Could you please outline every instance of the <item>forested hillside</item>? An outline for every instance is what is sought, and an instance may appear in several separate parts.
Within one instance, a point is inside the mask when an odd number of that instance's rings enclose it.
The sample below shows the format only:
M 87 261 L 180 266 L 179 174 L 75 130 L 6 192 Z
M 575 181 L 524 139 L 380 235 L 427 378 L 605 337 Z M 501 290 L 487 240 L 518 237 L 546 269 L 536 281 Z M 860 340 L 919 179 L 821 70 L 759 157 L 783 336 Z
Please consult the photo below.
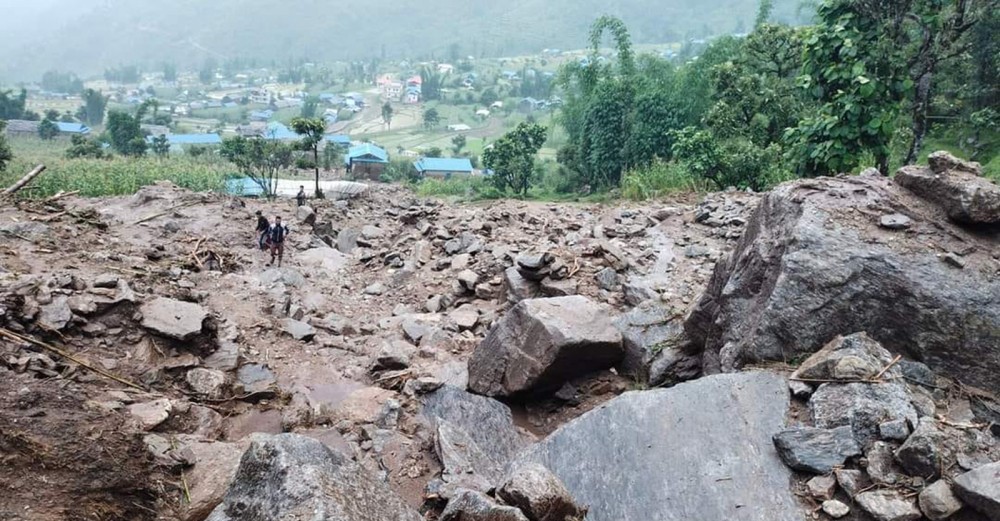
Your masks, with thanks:
M 3 23 L 9 29 L 0 33 L 0 52 L 6 57 L 0 71 L 6 79 L 34 79 L 48 69 L 72 70 L 79 74 L 96 73 L 116 64 L 175 62 L 182 66 L 198 64 L 209 55 L 218 59 L 251 57 L 262 61 L 302 58 L 318 61 L 363 59 L 384 56 L 391 58 L 447 57 L 456 50 L 462 54 L 493 57 L 548 48 L 578 48 L 595 16 L 605 14 L 617 16 L 629 24 L 636 42 L 666 42 L 750 30 L 756 5 L 755 0 L 611 0 L 512 0 L 505 2 L 450 0 L 430 0 L 418 3 L 378 0 L 356 4 L 310 0 L 294 0 L 278 3 L 267 0 L 173 1 L 168 4 L 119 0 L 81 0 L 69 6 L 49 0 L 32 7 L 9 11 Z M 775 18 L 791 22 L 797 20 L 798 4 L 787 0 L 778 7 Z M 29 22 L 44 21 L 50 31 L 17 31 L 19 17 Z

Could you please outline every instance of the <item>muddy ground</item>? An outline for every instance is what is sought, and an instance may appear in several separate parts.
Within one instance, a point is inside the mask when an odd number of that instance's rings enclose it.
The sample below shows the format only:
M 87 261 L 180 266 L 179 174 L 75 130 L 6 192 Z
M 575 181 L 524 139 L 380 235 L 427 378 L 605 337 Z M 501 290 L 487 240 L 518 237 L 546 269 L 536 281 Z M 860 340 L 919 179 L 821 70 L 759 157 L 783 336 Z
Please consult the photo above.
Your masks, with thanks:
M 735 192 L 637 205 L 553 204 L 509 201 L 467 204 L 418 199 L 403 187 L 375 184 L 365 196 L 347 201 L 314 201 L 316 225 L 301 222 L 292 201 L 240 200 L 213 194 L 197 194 L 162 183 L 128 197 L 101 199 L 63 198 L 55 201 L 6 203 L 0 213 L 0 370 L 0 519 L 84 519 L 89 520 L 198 519 L 196 489 L 205 486 L 184 444 L 209 441 L 245 443 L 254 432 L 299 431 L 345 450 L 384 476 L 415 508 L 425 504 L 428 484 L 440 471 L 430 436 L 415 413 L 412 382 L 433 381 L 465 386 L 467 357 L 508 306 L 503 274 L 519 254 L 550 252 L 557 258 L 557 292 L 573 290 L 600 303 L 615 317 L 651 296 L 672 305 L 680 316 L 701 291 L 717 259 L 734 243 L 757 196 Z M 628 375 L 607 370 L 575 381 L 552 399 L 527 405 L 511 404 L 526 435 L 540 436 L 620 393 L 645 385 Z M 188 339 L 171 338 L 142 326 L 141 306 L 159 296 L 194 303 L 208 313 L 202 331 Z M 282 267 L 268 266 L 269 256 L 253 247 L 254 211 L 283 216 L 291 231 Z M 207 394 L 192 384 L 192 368 L 225 373 L 225 382 Z M 393 346 L 407 352 L 405 367 L 378 367 L 378 355 Z M 395 435 L 374 440 L 366 425 L 391 420 Z M 287 318 L 314 326 L 305 339 L 293 338 Z M 146 409 L 166 402 L 165 420 Z

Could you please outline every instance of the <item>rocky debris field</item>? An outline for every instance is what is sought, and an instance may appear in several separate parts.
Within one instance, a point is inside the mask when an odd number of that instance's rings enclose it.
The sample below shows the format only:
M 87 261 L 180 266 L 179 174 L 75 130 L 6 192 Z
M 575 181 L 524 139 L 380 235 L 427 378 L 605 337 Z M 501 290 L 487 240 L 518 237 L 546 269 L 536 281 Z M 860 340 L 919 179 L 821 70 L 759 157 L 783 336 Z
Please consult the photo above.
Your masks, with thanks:
M 894 180 L 873 175 L 795 181 L 762 195 L 730 191 L 699 198 L 614 207 L 508 201 L 459 205 L 417 198 L 403 187 L 386 185 L 298 209 L 288 201 L 240 200 L 158 184 L 123 198 L 22 201 L 0 208 L 0 335 L 0 519 L 251 521 L 280 519 L 534 521 L 873 519 L 879 521 L 1000 519 L 1000 189 L 978 176 L 977 166 L 937 153 L 926 167 L 905 167 Z M 281 267 L 254 246 L 255 210 L 282 217 L 291 230 Z

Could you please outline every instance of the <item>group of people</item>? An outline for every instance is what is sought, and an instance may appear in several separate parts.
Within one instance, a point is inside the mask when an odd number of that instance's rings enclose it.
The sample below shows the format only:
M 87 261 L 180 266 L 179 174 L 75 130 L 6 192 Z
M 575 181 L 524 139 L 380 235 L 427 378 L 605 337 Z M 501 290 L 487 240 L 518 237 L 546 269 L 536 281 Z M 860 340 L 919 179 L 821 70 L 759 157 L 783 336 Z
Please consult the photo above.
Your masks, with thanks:
M 267 266 L 271 266 L 277 258 L 277 265 L 281 267 L 284 251 L 284 243 L 289 231 L 288 227 L 283 224 L 280 216 L 274 216 L 274 223 L 270 223 L 261 210 L 257 210 L 255 214 L 257 218 L 256 231 L 255 229 L 257 247 L 263 251 L 270 251 L 271 259 Z M 297 205 L 302 207 L 305 203 L 306 197 L 304 186 L 300 186 L 300 190 L 296 196 Z

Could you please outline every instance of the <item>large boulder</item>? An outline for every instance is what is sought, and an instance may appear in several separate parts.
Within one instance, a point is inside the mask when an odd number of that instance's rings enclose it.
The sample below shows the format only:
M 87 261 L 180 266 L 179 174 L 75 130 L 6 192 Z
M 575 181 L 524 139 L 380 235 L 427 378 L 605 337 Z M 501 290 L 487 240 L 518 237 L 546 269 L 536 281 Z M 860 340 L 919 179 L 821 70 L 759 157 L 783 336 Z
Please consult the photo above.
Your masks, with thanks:
M 800 521 L 805 516 L 790 488 L 791 471 L 782 464 L 772 444 L 771 436 L 783 428 L 789 400 L 784 378 L 764 371 L 710 376 L 665 389 L 625 393 L 563 426 L 530 449 L 513 465 L 536 462 L 551 470 L 562 481 L 576 502 L 589 507 L 588 521 L 654 520 L 661 521 L 685 521 L 694 519 L 742 521 Z
M 1000 186 L 981 176 L 981 169 L 978 163 L 963 161 L 945 152 L 935 152 L 928 157 L 929 168 L 912 165 L 902 167 L 894 177 L 895 182 L 921 197 L 941 207 L 950 219 L 958 223 L 991 225 L 1000 223 Z
M 527 464 L 514 471 L 497 491 L 498 496 L 507 503 L 520 509 L 530 521 L 582 521 L 586 516 L 587 511 L 576 504 L 571 496 L 559 479 L 543 466 L 536 464 Z
M 773 438 L 774 444 L 782 460 L 790 467 L 796 470 L 821 474 L 829 473 L 836 467 L 841 466 L 848 458 L 861 455 L 861 450 L 854 438 L 849 427 L 845 426 L 833 429 L 826 429 L 811 427 L 798 427 L 776 433 Z
M 514 425 L 511 411 L 509 407 L 493 399 L 472 394 L 448 384 L 423 397 L 422 414 L 436 431 L 436 450 L 444 468 L 442 479 L 448 484 L 474 488 L 485 491 L 499 484 L 503 478 L 505 468 L 526 444 Z
M 143 317 L 142 326 L 151 331 L 160 335 L 182 341 L 190 340 L 202 332 L 207 315 L 206 309 L 197 304 L 161 297 L 145 303 L 139 308 Z
M 323 519 L 334 521 L 418 521 L 422 518 L 413 511 L 383 482 L 370 475 L 365 469 L 342 454 L 332 450 L 319 441 L 295 434 L 281 434 L 257 438 L 241 458 L 240 465 L 222 503 L 208 516 L 208 521 L 262 521 Z
M 1000 281 L 992 276 L 990 253 L 998 246 L 994 235 L 973 233 L 943 222 L 933 227 L 935 208 L 907 194 L 888 179 L 877 177 L 799 180 L 779 186 L 761 200 L 734 251 L 717 265 L 705 292 L 685 321 L 685 332 L 696 346 L 703 348 L 705 372 L 730 371 L 749 363 L 773 360 L 785 361 L 815 352 L 840 333 L 863 331 L 890 350 L 923 362 L 940 373 L 987 389 L 1000 387 L 1000 362 L 992 348 L 1000 343 Z M 918 225 L 911 232 L 920 231 L 919 239 L 879 227 L 879 212 L 899 212 L 903 207 Z M 939 247 L 965 253 L 966 269 L 955 269 L 938 258 Z
M 482 395 L 509 397 L 556 390 L 569 379 L 617 364 L 623 358 L 622 337 L 601 308 L 583 296 L 563 297 L 525 300 L 520 302 L 506 314 L 476 349 L 469 362 L 469 389 Z
M 461 490 L 451 499 L 437 521 L 529 521 L 518 508 L 510 506 L 500 505 L 484 494 L 471 490 Z
M 682 323 L 674 309 L 655 300 L 647 300 L 614 320 L 614 324 L 622 333 L 625 354 L 620 367 L 622 371 L 639 381 L 654 386 L 677 383 L 697 377 L 701 370 L 701 357 L 689 351 L 689 347 L 685 342 Z

